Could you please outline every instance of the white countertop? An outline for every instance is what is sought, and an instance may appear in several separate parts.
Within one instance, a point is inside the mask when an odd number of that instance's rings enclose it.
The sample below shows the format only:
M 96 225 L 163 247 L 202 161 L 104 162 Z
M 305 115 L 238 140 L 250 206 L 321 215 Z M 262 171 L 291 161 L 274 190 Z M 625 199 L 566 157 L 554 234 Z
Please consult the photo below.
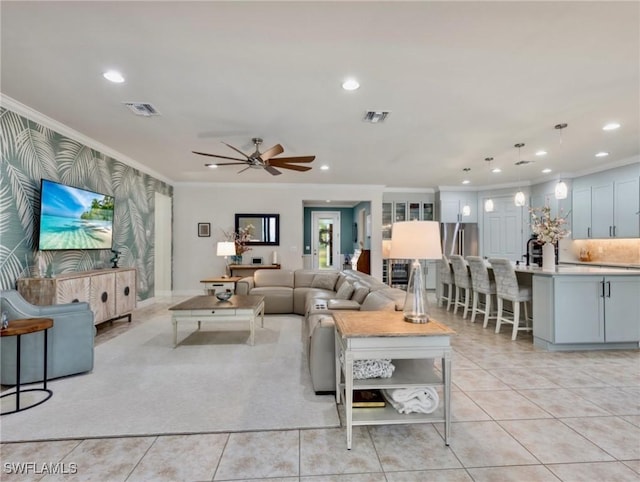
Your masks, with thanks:
M 608 267 L 581 266 L 573 265 L 562 265 L 556 266 L 554 270 L 544 270 L 537 266 L 531 266 L 527 267 L 522 265 L 515 267 L 515 271 L 523 273 L 531 273 L 535 275 L 551 276 L 568 275 L 624 275 L 628 276 L 633 275 L 637 276 L 640 275 L 640 269 L 628 269 Z

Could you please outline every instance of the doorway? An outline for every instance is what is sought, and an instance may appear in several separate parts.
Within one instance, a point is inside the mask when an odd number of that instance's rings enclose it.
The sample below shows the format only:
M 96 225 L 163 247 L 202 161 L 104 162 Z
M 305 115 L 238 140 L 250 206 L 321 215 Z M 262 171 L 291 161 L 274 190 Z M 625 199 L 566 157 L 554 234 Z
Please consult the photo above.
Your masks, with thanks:
M 311 233 L 312 251 L 312 269 L 330 269 L 341 270 L 341 249 L 340 211 L 311 211 L 311 217 L 312 229 Z

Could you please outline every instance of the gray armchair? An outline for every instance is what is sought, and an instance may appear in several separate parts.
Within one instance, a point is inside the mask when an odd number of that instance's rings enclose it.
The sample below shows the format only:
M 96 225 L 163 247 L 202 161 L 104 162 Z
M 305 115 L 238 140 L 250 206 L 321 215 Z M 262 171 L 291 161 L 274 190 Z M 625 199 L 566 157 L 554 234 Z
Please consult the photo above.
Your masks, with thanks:
M 15 290 L 0 291 L 0 309 L 7 314 L 9 320 L 41 317 L 54 319 L 54 325 L 48 332 L 48 353 L 47 378 L 51 379 L 93 370 L 94 358 L 94 339 L 95 335 L 94 316 L 88 304 L 84 302 L 46 306 L 38 306 L 30 304 Z M 43 380 L 43 331 L 21 336 L 21 383 L 31 383 Z M 16 383 L 16 336 L 0 338 L 1 385 L 12 385 Z

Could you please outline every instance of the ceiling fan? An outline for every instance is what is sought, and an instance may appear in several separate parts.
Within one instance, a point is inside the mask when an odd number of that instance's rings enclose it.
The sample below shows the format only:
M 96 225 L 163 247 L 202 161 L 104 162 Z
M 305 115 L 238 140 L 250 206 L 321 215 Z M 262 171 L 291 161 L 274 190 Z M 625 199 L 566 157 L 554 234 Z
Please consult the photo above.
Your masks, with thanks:
M 195 154 L 237 161 L 240 162 L 218 163 L 208 163 L 204 165 L 208 167 L 214 166 L 235 165 L 246 165 L 246 167 L 237 173 L 241 173 L 250 168 L 259 169 L 263 169 L 273 175 L 279 175 L 282 173 L 276 168 L 300 171 L 307 171 L 312 168 L 308 166 L 302 166 L 290 163 L 311 163 L 315 158 L 315 156 L 288 157 L 278 158 L 273 157 L 285 152 L 281 144 L 277 144 L 261 154 L 259 150 L 259 145 L 264 141 L 260 138 L 252 138 L 256 151 L 248 155 L 231 145 L 224 142 L 221 142 L 241 155 L 245 158 L 239 158 L 207 153 L 202 152 L 192 151 Z

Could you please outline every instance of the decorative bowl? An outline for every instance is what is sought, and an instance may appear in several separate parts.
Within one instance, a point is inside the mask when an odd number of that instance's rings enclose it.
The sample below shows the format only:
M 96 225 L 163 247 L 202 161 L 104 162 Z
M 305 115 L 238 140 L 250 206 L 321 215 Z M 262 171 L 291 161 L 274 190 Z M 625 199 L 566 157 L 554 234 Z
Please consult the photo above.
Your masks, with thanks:
M 218 300 L 223 301 L 228 301 L 232 295 L 232 292 L 230 291 L 225 291 L 223 292 L 216 292 L 215 295 Z

